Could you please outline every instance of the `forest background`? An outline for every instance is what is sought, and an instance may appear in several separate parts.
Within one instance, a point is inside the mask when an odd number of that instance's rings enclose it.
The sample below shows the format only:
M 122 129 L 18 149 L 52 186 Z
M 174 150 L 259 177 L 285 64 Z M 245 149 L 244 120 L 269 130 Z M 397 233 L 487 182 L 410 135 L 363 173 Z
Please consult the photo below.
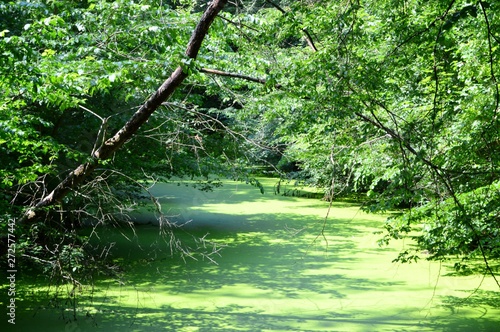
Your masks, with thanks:
M 324 189 L 324 200 L 361 196 L 364 209 L 371 212 L 401 211 L 387 221 L 380 242 L 410 237 L 417 245 L 394 258 L 401 262 L 417 261 L 422 255 L 434 260 L 454 260 L 457 271 L 495 274 L 500 254 L 500 139 L 499 102 L 500 8 L 497 2 L 392 0 L 376 1 L 216 1 L 51 1 L 31 0 L 0 3 L 0 214 L 3 255 L 8 255 L 10 232 L 16 235 L 16 263 L 34 274 L 47 272 L 56 280 L 84 280 L 89 271 L 113 272 L 108 262 L 91 250 L 78 230 L 84 225 L 127 225 L 127 215 L 137 207 L 150 183 L 188 177 L 202 190 L 213 190 L 225 177 L 260 185 L 255 176 L 261 172 Z M 158 217 L 166 229 L 172 226 L 159 210 Z M 144 110 L 150 114 L 134 124 Z

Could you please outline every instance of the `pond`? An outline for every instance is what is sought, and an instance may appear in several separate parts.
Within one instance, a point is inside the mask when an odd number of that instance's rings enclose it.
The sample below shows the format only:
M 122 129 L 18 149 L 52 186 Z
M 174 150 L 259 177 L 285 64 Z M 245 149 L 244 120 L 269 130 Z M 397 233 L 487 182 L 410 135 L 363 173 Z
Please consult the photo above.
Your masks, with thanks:
M 112 251 L 117 260 L 124 263 L 125 277 L 121 280 L 99 280 L 91 293 L 88 288 L 77 301 L 75 321 L 72 301 L 60 301 L 55 305 L 39 300 L 46 290 L 43 283 L 33 284 L 18 305 L 15 330 L 26 331 L 307 331 L 500 331 L 500 293 L 490 276 L 457 276 L 449 266 L 435 262 L 422 261 L 406 265 L 392 263 L 398 252 L 410 243 L 396 243 L 381 248 L 377 244 L 385 217 L 362 213 L 356 203 L 336 202 L 328 211 L 328 203 L 320 200 L 273 195 L 274 180 L 264 179 L 265 193 L 261 194 L 257 188 L 237 182 L 229 182 L 212 192 L 202 192 L 188 186 L 173 184 L 158 184 L 152 189 L 170 220 L 185 225 L 173 234 L 194 252 L 193 259 L 187 255 L 171 254 L 172 241 L 168 235 L 160 234 L 158 225 L 140 225 L 133 229 L 99 229 L 99 238 L 102 243 L 114 243 Z M 154 220 L 150 213 L 134 216 L 139 222 Z M 4 318 L 0 326 L 7 325 Z

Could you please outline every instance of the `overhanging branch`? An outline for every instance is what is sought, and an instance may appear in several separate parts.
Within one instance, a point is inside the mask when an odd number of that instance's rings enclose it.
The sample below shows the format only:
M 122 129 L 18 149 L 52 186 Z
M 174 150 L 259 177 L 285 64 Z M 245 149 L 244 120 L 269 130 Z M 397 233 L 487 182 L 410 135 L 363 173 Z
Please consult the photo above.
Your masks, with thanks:
M 242 79 L 245 80 L 262 84 L 266 84 L 266 80 L 245 75 L 236 73 L 232 73 L 214 69 L 204 68 L 202 68 L 198 70 L 203 73 L 229 77 Z
M 116 134 L 106 141 L 93 153 L 91 160 L 79 166 L 68 174 L 66 178 L 57 185 L 49 194 L 45 196 L 36 204 L 34 208 L 28 211 L 21 220 L 21 222 L 35 218 L 37 209 L 55 204 L 61 200 L 72 190 L 82 183 L 96 168 L 100 162 L 110 158 L 125 142 L 129 140 L 159 107 L 162 103 L 168 99 L 184 80 L 189 75 L 179 66 L 171 75 L 146 102 L 142 105 Z M 228 0 L 214 0 L 209 5 L 196 26 L 187 45 L 185 55 L 189 58 L 196 58 L 200 49 L 203 40 L 208 31 L 210 26 L 215 18 L 225 5 Z
M 215 75 L 228 77 L 241 79 L 257 83 L 263 84 L 267 84 L 267 80 L 266 79 L 258 78 L 246 75 L 235 73 L 228 72 L 214 69 L 204 68 L 202 68 L 198 71 L 207 74 L 211 74 Z M 275 89 L 279 89 L 283 86 L 280 84 L 275 84 Z

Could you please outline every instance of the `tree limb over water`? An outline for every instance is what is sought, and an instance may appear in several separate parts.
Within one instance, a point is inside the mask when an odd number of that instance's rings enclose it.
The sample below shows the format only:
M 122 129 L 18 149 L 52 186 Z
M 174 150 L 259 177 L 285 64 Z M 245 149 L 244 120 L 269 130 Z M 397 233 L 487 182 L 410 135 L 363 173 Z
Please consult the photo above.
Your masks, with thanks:
M 91 175 L 96 168 L 101 162 L 110 158 L 124 143 L 128 141 L 160 106 L 165 101 L 170 97 L 185 79 L 188 75 L 180 65 L 148 100 L 144 103 L 115 135 L 104 142 L 91 156 L 91 160 L 79 166 L 68 174 L 66 178 L 57 185 L 50 193 L 46 195 L 31 209 L 27 211 L 21 221 L 34 220 L 37 216 L 36 210 L 40 208 L 53 205 L 60 201 L 69 193 Z M 207 8 L 195 28 L 187 45 L 185 54 L 187 58 L 192 59 L 196 58 L 201 47 L 202 42 L 215 18 L 224 7 L 228 0 L 214 0 Z

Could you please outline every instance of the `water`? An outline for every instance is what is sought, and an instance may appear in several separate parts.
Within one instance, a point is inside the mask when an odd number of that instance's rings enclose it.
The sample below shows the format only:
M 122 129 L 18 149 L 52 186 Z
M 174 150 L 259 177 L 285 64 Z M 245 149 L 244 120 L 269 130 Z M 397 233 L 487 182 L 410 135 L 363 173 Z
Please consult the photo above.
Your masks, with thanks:
M 231 182 L 211 193 L 200 192 L 188 187 L 171 184 L 159 184 L 152 190 L 160 199 L 163 209 L 175 222 L 188 224 L 173 234 L 195 253 L 193 258 L 171 253 L 171 237 L 159 235 L 159 225 L 141 225 L 134 230 L 122 229 L 128 240 L 113 229 L 99 229 L 100 243 L 115 243 L 112 254 L 124 264 L 126 274 L 122 280 L 103 280 L 97 283 L 90 300 L 88 289 L 78 301 L 75 320 L 72 302 L 59 300 L 57 309 L 46 301 L 35 303 L 34 297 L 39 296 L 44 287 L 34 284 L 18 307 L 15 330 L 24 331 L 440 331 L 500 331 L 500 294 L 491 277 L 475 276 L 456 276 L 448 265 L 425 261 L 409 265 L 391 263 L 400 249 L 411 244 L 398 242 L 390 247 L 378 247 L 379 234 L 373 234 L 383 226 L 384 217 L 363 214 L 356 205 L 347 202 L 334 204 L 325 223 L 328 204 L 318 200 L 273 195 L 271 180 L 266 180 L 266 194 L 261 195 L 258 189 L 239 183 Z M 144 223 L 155 220 L 149 212 L 134 217 Z

